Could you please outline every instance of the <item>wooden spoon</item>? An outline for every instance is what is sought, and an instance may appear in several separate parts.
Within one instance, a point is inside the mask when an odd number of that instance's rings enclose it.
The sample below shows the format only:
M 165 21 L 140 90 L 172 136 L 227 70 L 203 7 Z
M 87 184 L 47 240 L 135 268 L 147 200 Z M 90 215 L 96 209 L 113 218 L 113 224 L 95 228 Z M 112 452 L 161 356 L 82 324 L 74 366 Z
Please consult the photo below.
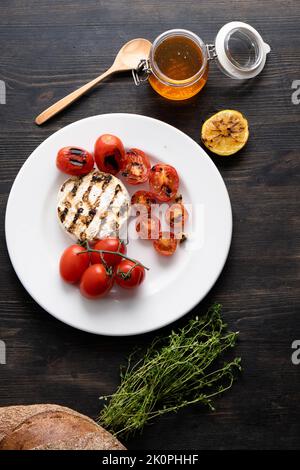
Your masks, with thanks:
M 136 69 L 141 59 L 146 59 L 149 55 L 151 46 L 151 42 L 142 38 L 137 38 L 126 43 L 119 51 L 111 67 L 101 75 L 58 101 L 44 111 L 36 117 L 35 122 L 36 124 L 41 125 L 55 115 L 75 101 L 81 96 L 94 87 L 104 79 L 116 72 L 127 71 L 134 69 Z

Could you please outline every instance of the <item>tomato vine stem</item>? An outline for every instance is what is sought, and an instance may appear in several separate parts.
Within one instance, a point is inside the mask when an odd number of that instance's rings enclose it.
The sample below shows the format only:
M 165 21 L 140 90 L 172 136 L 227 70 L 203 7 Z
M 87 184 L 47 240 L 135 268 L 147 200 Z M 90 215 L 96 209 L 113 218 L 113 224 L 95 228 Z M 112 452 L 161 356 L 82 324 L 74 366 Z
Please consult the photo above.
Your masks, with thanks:
M 122 253 L 116 251 L 102 250 L 98 250 L 88 247 L 87 248 L 87 249 L 83 251 L 77 253 L 77 255 L 79 255 L 85 253 L 93 252 L 98 253 L 101 255 L 104 253 L 107 254 L 116 255 L 120 256 L 120 257 L 128 260 L 131 261 L 137 265 L 141 266 L 142 267 L 147 270 L 151 269 L 145 266 L 141 263 L 139 261 L 127 256 Z

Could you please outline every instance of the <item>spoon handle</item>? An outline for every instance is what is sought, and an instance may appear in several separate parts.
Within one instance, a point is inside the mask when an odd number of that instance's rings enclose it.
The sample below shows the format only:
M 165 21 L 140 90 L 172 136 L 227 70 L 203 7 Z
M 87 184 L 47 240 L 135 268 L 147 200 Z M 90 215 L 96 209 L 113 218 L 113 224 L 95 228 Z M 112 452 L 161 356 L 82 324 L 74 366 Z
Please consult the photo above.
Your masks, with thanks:
M 83 86 L 69 94 L 52 105 L 36 117 L 35 122 L 37 125 L 41 125 L 64 109 L 71 104 L 88 91 L 94 87 L 100 82 L 107 77 L 116 71 L 113 65 L 109 69 L 102 74 Z

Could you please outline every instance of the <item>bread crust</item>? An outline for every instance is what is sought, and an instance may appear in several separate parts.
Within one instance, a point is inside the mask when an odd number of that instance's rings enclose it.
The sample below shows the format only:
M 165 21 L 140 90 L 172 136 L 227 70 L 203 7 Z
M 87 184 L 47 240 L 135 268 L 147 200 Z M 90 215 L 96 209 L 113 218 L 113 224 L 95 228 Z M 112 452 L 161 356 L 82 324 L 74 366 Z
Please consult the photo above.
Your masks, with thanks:
M 0 408 L 0 450 L 94 450 L 127 450 L 115 437 L 88 417 L 79 413 L 72 409 L 52 404 L 40 404 L 42 405 L 13 406 Z

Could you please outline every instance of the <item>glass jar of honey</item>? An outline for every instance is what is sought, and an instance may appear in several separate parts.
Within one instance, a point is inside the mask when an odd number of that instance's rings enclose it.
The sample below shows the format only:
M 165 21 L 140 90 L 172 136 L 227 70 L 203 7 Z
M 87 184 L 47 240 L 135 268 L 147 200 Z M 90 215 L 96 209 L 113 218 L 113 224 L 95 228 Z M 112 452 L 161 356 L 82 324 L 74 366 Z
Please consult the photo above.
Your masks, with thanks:
M 133 71 L 133 76 L 136 86 L 143 81 L 148 80 L 152 88 L 163 97 L 173 100 L 185 100 L 197 94 L 204 86 L 208 78 L 209 63 L 212 59 L 216 60 L 221 70 L 228 76 L 235 79 L 247 79 L 252 78 L 262 71 L 270 48 L 263 40 L 259 33 L 248 24 L 240 22 L 232 22 L 223 26 L 218 33 L 213 44 L 206 44 L 193 32 L 182 29 L 168 30 L 157 37 L 152 44 L 149 57 L 141 60 L 138 69 Z
M 153 44 L 150 52 L 151 74 L 149 77 L 149 82 L 153 89 L 166 98 L 174 100 L 183 100 L 191 97 L 198 93 L 206 83 L 208 74 L 208 63 L 205 43 L 195 34 L 186 30 L 175 29 L 166 32 L 157 37 Z

